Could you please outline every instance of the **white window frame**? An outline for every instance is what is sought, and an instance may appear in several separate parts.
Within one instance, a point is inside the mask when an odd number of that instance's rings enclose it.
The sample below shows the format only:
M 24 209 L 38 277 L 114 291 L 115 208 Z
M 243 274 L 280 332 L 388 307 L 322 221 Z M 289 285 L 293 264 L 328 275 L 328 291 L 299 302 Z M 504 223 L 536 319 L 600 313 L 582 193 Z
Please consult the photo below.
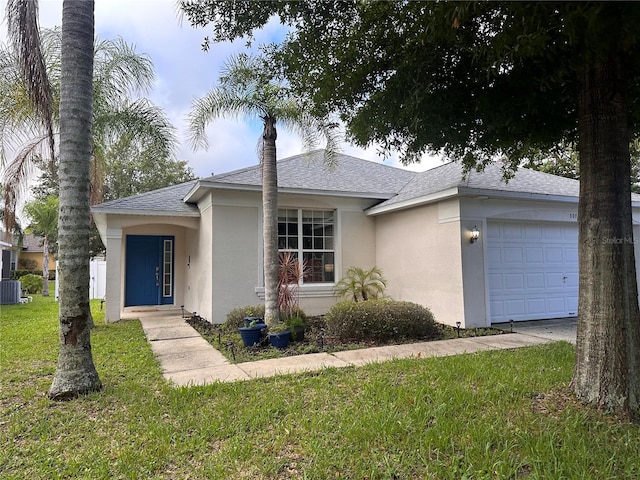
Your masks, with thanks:
M 327 285 L 334 285 L 336 277 L 337 238 L 336 234 L 337 230 L 337 217 L 338 213 L 336 209 L 290 208 L 283 207 L 278 209 L 278 224 L 283 212 L 287 212 L 283 216 L 287 217 L 288 212 L 295 211 L 297 224 L 297 248 L 285 248 L 279 248 L 279 252 L 294 252 L 300 262 L 303 258 L 305 253 L 329 253 L 333 255 L 333 263 L 324 263 L 322 266 L 323 271 L 323 276 L 329 273 L 333 275 L 333 280 L 311 281 L 305 281 L 301 278 L 300 285 L 310 286 Z M 322 239 L 323 245 L 327 240 L 327 238 L 331 238 L 332 248 L 321 248 L 323 249 L 310 248 L 304 249 L 304 234 L 303 221 L 304 217 L 303 212 L 307 213 L 311 212 L 312 217 L 316 213 L 321 212 L 324 216 L 329 212 L 333 218 L 331 224 L 323 222 L 323 230 L 326 225 L 332 225 L 332 232 L 330 237 L 323 234 Z M 279 243 L 282 236 L 278 235 Z M 332 270 L 326 270 L 329 265 Z

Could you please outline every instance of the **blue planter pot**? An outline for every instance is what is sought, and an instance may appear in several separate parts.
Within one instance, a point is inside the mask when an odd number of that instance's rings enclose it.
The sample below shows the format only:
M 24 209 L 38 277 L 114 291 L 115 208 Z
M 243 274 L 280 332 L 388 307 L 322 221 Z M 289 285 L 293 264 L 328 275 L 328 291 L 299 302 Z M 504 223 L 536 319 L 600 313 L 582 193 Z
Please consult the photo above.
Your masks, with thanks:
M 267 326 L 263 324 L 260 324 L 253 327 L 240 327 L 238 330 L 241 336 L 243 342 L 246 347 L 250 347 L 255 345 L 259 343 L 263 336 L 263 332 Z
M 289 345 L 291 338 L 291 332 L 287 330 L 283 332 L 275 334 L 268 334 L 269 340 L 271 345 L 277 348 L 285 348 Z

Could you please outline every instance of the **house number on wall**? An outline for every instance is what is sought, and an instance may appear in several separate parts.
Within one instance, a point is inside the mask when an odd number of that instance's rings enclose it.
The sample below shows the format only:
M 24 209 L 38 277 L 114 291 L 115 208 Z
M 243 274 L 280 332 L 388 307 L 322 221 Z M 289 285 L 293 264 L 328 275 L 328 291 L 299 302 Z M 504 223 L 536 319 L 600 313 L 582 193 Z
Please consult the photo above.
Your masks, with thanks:
M 578 214 L 576 213 L 569 213 L 569 218 L 575 220 L 577 220 L 578 216 Z

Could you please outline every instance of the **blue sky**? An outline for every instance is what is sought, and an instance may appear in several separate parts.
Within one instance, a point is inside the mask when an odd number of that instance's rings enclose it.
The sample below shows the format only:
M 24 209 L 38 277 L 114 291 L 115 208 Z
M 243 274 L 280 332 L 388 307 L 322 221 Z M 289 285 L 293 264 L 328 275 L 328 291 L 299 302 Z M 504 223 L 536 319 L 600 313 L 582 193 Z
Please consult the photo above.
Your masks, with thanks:
M 186 117 L 194 99 L 202 96 L 215 85 L 221 66 L 230 55 L 245 51 L 245 41 L 213 44 L 208 52 L 202 52 L 201 44 L 208 31 L 191 27 L 186 20 L 181 23 L 175 0 L 96 0 L 95 19 L 97 36 L 106 39 L 121 37 L 128 43 L 135 45 L 138 52 L 148 55 L 153 62 L 156 70 L 156 81 L 154 87 L 147 95 L 155 104 L 164 109 L 178 131 L 179 145 L 176 155 L 178 159 L 187 160 L 197 176 L 204 177 L 256 164 L 256 146 L 261 128 L 258 123 L 238 120 L 218 120 L 207 128 L 210 149 L 194 151 L 190 148 L 186 131 Z M 40 0 L 40 27 L 52 27 L 61 24 L 62 0 Z M 301 141 L 294 135 L 280 129 L 278 137 L 278 158 L 299 154 L 302 150 Z M 281 38 L 284 34 L 283 27 L 273 20 L 266 28 L 257 33 L 254 45 Z M 379 162 L 383 161 L 374 147 L 363 150 L 345 143 L 342 149 L 344 153 Z M 408 167 L 413 170 L 423 170 L 439 165 L 442 160 L 426 157 L 421 164 Z M 4 20 L 0 26 L 0 41 L 6 41 L 6 24 Z M 397 160 L 390 158 L 383 163 L 399 166 Z

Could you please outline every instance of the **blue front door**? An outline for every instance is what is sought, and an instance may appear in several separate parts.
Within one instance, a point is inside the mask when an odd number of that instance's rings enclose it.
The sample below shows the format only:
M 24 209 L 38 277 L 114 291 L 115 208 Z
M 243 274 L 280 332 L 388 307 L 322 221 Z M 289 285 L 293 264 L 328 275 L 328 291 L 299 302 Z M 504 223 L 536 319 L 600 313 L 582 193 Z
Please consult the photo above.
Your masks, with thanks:
M 125 295 L 125 306 L 174 304 L 174 236 L 127 235 L 126 240 Z

